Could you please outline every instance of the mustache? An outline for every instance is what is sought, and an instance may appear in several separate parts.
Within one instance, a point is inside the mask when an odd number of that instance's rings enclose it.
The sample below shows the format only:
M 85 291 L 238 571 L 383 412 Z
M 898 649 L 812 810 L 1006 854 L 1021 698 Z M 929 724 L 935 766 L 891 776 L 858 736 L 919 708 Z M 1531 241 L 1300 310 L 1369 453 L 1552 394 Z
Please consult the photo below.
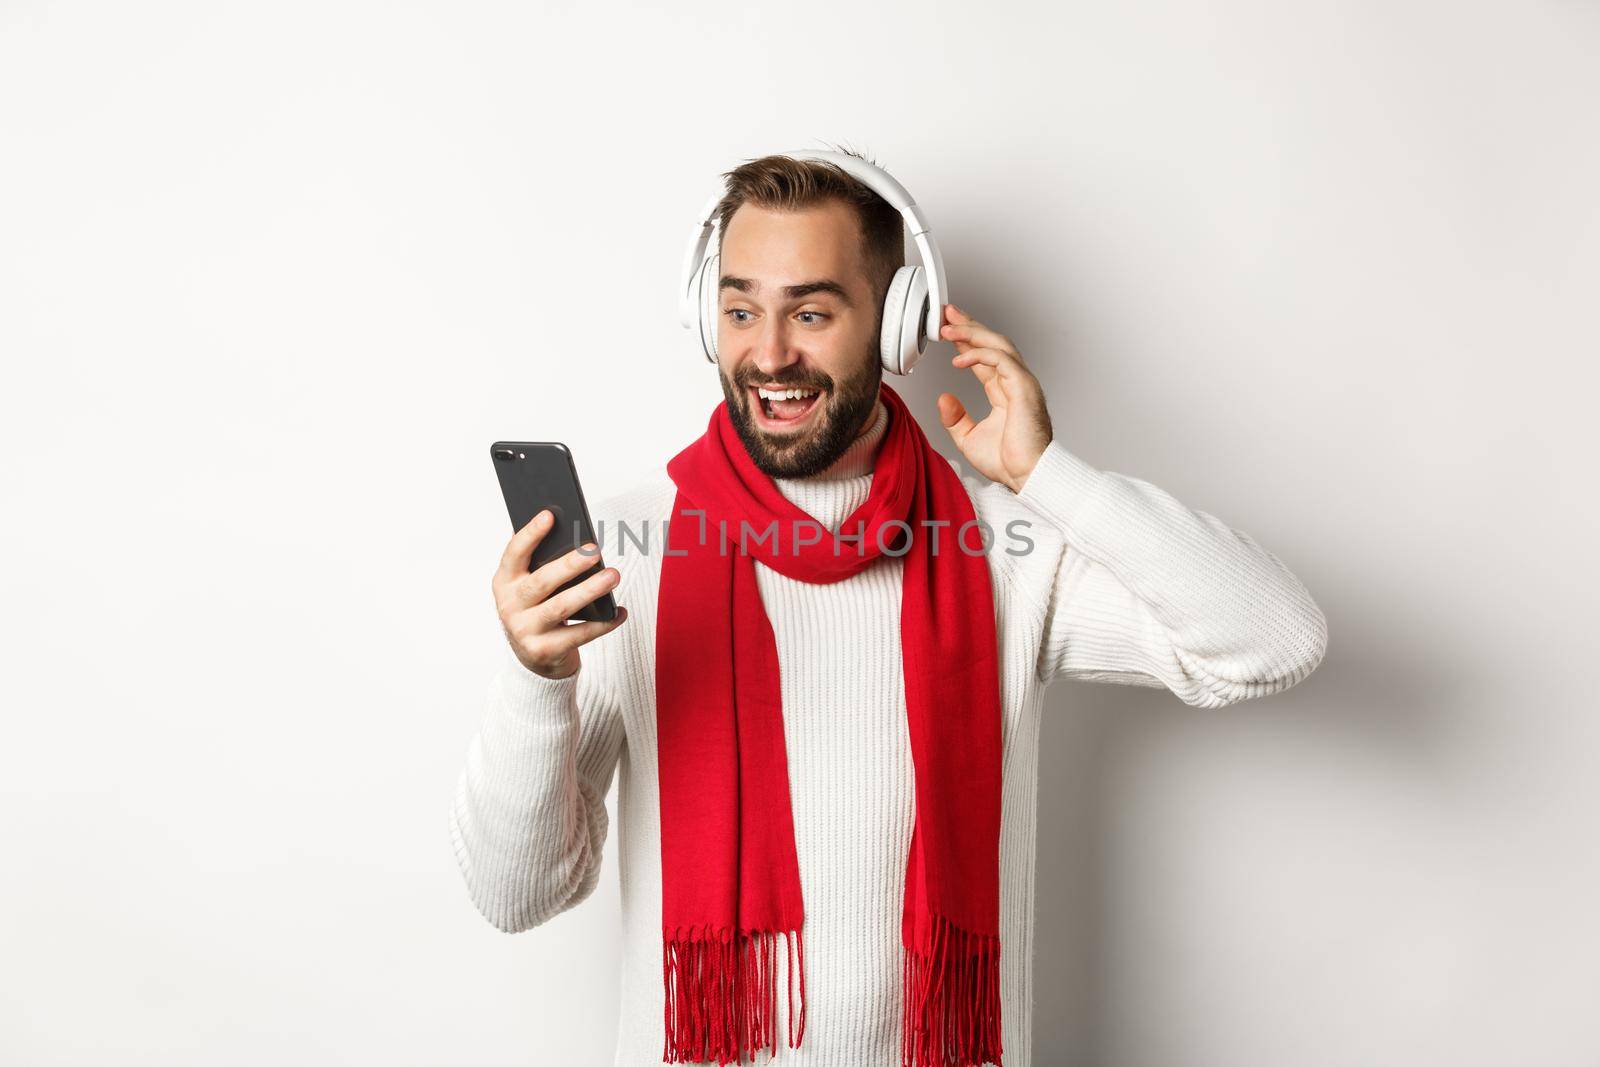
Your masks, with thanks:
M 736 380 L 741 389 L 747 389 L 759 383 L 765 385 L 769 384 L 777 388 L 806 388 L 827 391 L 832 391 L 832 382 L 797 379 L 775 378 L 751 374 L 738 376 Z

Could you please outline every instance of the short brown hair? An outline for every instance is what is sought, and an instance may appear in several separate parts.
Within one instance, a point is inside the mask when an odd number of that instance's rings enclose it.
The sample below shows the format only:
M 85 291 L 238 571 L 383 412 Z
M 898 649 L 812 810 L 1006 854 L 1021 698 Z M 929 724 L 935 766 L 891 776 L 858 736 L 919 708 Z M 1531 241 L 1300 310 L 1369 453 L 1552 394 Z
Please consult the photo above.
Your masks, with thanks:
M 836 199 L 854 207 L 862 236 L 864 261 L 879 317 L 879 329 L 884 299 L 894 274 L 905 262 L 903 219 L 900 212 L 869 187 L 832 162 L 798 159 L 783 155 L 770 155 L 747 161 L 722 175 L 728 191 L 717 206 L 719 256 L 723 237 L 734 213 L 746 203 L 769 210 L 796 211 Z M 875 165 L 875 161 L 845 147 L 831 148 Z

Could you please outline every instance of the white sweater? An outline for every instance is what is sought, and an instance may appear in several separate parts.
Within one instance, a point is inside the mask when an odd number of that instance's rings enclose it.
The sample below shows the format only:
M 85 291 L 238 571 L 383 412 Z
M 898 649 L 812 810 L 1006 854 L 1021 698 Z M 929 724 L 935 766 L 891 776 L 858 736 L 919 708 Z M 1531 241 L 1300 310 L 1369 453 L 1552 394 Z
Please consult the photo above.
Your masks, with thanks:
M 1328 635 L 1324 615 L 1297 577 L 1253 539 L 1140 479 L 1095 469 L 1053 440 L 1018 494 L 987 479 L 963 477 L 978 514 L 996 534 L 990 562 L 996 608 L 1004 721 L 1000 899 L 1003 1060 L 1006 1067 L 1032 1067 L 1031 1019 L 1039 727 L 1042 691 L 1059 677 L 1167 688 L 1188 705 L 1211 708 L 1281 691 L 1304 679 L 1322 660 Z M 472 901 L 490 923 L 509 934 L 529 930 L 587 899 L 597 884 L 609 820 L 604 801 L 618 766 L 619 871 L 624 947 L 615 1067 L 655 1067 L 664 1047 L 660 862 L 653 649 L 662 524 L 671 514 L 676 489 L 663 469 L 644 484 L 591 506 L 603 558 L 623 576 L 615 595 L 631 615 L 617 630 L 581 648 L 581 670 L 556 682 L 526 670 L 508 647 L 454 797 L 450 821 L 454 849 Z M 913 824 L 913 770 L 904 702 L 899 617 L 903 562 L 887 556 L 835 584 L 805 584 L 755 563 L 759 592 L 775 632 L 793 815 L 805 913 L 806 1028 L 799 1049 L 787 1046 L 787 960 L 779 959 L 778 1063 L 826 1067 L 900 1067 L 902 884 Z M 806 480 L 774 480 L 785 496 L 831 530 L 866 499 L 887 414 L 880 401 L 876 422 L 826 473 Z M 649 526 L 649 553 L 615 535 L 619 519 L 637 536 Z

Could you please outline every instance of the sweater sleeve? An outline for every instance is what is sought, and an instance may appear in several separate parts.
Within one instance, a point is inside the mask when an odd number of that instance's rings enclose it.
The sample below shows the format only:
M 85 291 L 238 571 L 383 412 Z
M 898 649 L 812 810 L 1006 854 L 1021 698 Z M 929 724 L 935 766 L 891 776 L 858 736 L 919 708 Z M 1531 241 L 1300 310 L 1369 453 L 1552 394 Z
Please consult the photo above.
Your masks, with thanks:
M 1059 677 L 1167 688 L 1190 706 L 1216 707 L 1285 690 L 1307 677 L 1323 659 L 1328 638 L 1325 616 L 1302 583 L 1276 555 L 1208 513 L 1191 509 L 1148 481 L 1097 469 L 1052 440 L 1016 497 L 1061 531 L 1067 545 L 1055 568 L 1036 668 L 1043 683 Z
M 473 903 L 491 924 L 509 934 L 536 927 L 587 898 L 597 885 L 608 822 L 605 800 L 625 738 L 621 715 L 606 679 L 605 656 L 596 654 L 603 638 L 583 648 L 581 669 L 566 678 L 552 681 L 525 668 L 506 643 L 504 660 L 491 685 L 483 722 L 470 745 L 451 808 L 450 826 L 455 855 Z

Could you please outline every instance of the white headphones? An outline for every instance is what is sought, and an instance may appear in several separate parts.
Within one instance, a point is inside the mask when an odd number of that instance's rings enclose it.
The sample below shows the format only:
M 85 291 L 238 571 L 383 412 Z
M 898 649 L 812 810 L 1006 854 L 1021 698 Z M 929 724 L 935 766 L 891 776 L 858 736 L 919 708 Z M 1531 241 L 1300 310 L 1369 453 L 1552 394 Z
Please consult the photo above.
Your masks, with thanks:
M 791 158 L 832 162 L 869 187 L 900 212 L 917 246 L 923 266 L 902 266 L 895 274 L 886 293 L 880 338 L 880 357 L 884 370 L 901 375 L 910 374 L 931 340 L 939 338 L 947 292 L 942 257 L 928 225 L 906 189 L 883 169 L 847 153 L 818 150 L 804 150 L 785 154 Z M 714 193 L 699 216 L 684 265 L 679 299 L 681 324 L 696 333 L 708 362 L 717 363 L 716 341 L 720 282 L 719 256 L 710 242 L 717 222 L 716 208 L 726 192 Z

